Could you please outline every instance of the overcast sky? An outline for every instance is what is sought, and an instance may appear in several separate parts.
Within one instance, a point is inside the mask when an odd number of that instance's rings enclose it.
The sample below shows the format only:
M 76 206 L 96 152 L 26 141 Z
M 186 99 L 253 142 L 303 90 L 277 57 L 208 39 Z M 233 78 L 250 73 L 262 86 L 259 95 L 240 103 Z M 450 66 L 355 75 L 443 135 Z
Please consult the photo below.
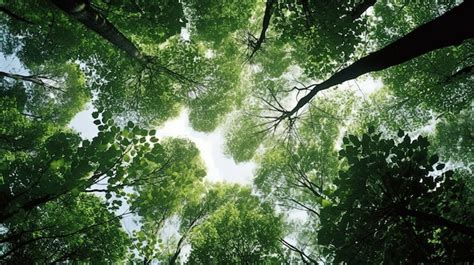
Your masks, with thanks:
M 194 142 L 199 150 L 207 168 L 207 174 L 206 179 L 212 181 L 223 181 L 244 184 L 251 184 L 253 171 L 256 165 L 252 162 L 240 163 L 236 164 L 233 159 L 225 155 L 223 150 L 224 140 L 222 127 L 211 133 L 206 133 L 198 132 L 192 129 L 189 123 L 187 110 L 183 110 L 177 118 L 167 121 L 163 126 L 157 127 L 157 136 L 162 138 L 167 137 L 177 137 L 190 139 Z M 95 109 L 89 104 L 85 109 L 74 117 L 70 124 L 72 128 L 80 133 L 83 138 L 93 138 L 99 132 L 94 124 L 91 114 Z

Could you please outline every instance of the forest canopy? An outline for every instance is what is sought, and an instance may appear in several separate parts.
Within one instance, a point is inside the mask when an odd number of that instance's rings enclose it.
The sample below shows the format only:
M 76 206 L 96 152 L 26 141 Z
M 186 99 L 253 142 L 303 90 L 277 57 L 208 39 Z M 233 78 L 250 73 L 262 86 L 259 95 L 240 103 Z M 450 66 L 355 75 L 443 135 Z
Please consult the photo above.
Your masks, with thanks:
M 474 88 L 474 1 L 278 0 L 172 0 L 156 1 L 134 0 L 6 0 L 0 1 L 0 106 L 0 264 L 86 263 L 91 264 L 357 264 L 440 263 L 453 264 L 474 261 L 474 180 L 474 125 L 473 110 Z M 256 166 L 248 185 L 212 180 L 200 145 L 175 133 L 171 138 L 159 136 L 165 123 L 187 113 L 190 129 L 197 133 L 218 134 L 224 139 L 223 154 L 238 163 L 251 161 Z M 73 129 L 71 122 L 90 108 L 92 122 Z M 93 127 L 97 132 L 93 137 L 85 137 L 80 130 Z

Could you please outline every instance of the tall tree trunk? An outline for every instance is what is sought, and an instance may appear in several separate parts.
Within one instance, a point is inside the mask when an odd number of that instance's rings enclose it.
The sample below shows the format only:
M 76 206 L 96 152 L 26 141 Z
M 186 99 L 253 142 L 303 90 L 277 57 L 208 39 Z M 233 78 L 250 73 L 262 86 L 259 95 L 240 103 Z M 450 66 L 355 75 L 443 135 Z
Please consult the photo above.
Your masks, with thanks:
M 51 0 L 55 5 L 66 13 L 80 22 L 88 28 L 94 31 L 102 37 L 120 49 L 126 52 L 127 54 L 143 63 L 145 58 L 139 49 L 126 37 L 111 23 L 101 14 L 92 7 L 88 1 L 82 0 Z
M 92 30 L 124 52 L 144 65 L 151 64 L 158 70 L 181 82 L 184 82 L 199 85 L 197 82 L 158 63 L 153 58 L 142 53 L 134 44 L 100 13 L 90 5 L 89 1 L 83 0 L 52 0 L 53 4 L 66 13 L 80 22 L 89 29 Z
M 464 41 L 474 36 L 474 1 L 467 0 L 439 17 L 415 29 L 411 32 L 403 37 L 381 49 L 375 52 L 371 53 L 332 75 L 329 79 L 319 84 L 314 85 L 311 91 L 305 96 L 299 100 L 296 106 L 292 109 L 283 113 L 282 118 L 286 117 L 290 117 L 295 114 L 308 103 L 318 92 L 371 72 L 383 70 L 400 64 L 432 51 L 442 48 L 455 45 L 459 45 Z

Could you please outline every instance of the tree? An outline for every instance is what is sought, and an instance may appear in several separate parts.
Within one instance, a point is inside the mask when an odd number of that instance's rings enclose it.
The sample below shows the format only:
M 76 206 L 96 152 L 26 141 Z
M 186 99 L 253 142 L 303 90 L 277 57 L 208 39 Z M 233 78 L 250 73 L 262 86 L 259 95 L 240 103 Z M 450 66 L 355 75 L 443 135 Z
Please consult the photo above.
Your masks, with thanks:
M 11 220 L 4 224 L 8 232 L 2 235 L 1 242 L 4 248 L 2 252 L 1 261 L 7 263 L 33 263 L 37 262 L 46 263 L 66 262 L 66 261 L 99 263 L 106 262 L 114 262 L 122 260 L 125 256 L 129 242 L 128 236 L 122 229 L 120 222 L 121 216 L 116 216 L 107 210 L 103 202 L 94 195 L 84 194 L 76 198 L 71 196 L 59 201 L 49 202 L 31 212 L 26 219 L 22 216 Z
M 89 20 L 89 28 L 66 16 L 55 6 L 49 3 L 43 4 L 28 2 L 17 5 L 9 2 L 5 4 L 16 11 L 34 16 L 42 26 L 32 27 L 15 23 L 8 19 L 5 23 L 9 38 L 2 39 L 4 51 L 9 54 L 16 52 L 22 63 L 29 68 L 44 65 L 46 61 L 61 65 L 70 61 L 79 61 L 85 65 L 83 69 L 89 89 L 93 89 L 97 96 L 94 105 L 112 112 L 114 118 L 130 119 L 143 125 L 161 123 L 171 117 L 177 116 L 182 106 L 189 106 L 196 129 L 207 131 L 213 130 L 223 119 L 223 115 L 231 111 L 239 103 L 242 96 L 235 85 L 240 73 L 239 65 L 234 63 L 239 58 L 234 41 L 220 49 L 200 40 L 189 41 L 178 35 L 186 20 L 181 2 L 171 1 L 157 3 L 141 2 L 136 5 L 120 2 L 94 1 L 85 5 Z M 114 31 L 107 31 L 106 38 L 92 31 L 100 25 L 90 14 L 99 14 L 99 20 L 109 22 L 108 28 L 114 27 Z M 83 2 L 79 1 L 57 1 L 68 10 Z M 140 53 L 137 60 L 122 56 L 121 48 L 133 55 L 138 49 Z M 203 122 L 210 112 L 214 118 Z M 117 45 L 113 47 L 103 41 L 108 40 Z M 208 56 L 209 52 L 216 56 Z M 224 40 L 232 39 L 227 36 Z
M 191 246 L 192 250 L 189 257 L 189 263 L 199 263 L 214 264 L 229 263 L 250 264 L 262 262 L 274 262 L 278 261 L 280 251 L 280 247 L 278 239 L 282 236 L 282 225 L 280 217 L 276 216 L 271 208 L 268 204 L 260 203 L 256 197 L 252 196 L 249 189 L 243 188 L 234 203 L 226 203 L 214 212 L 205 222 L 196 228 L 191 238 Z
M 339 177 L 335 182 L 337 189 L 332 195 L 332 203 L 321 210 L 321 228 L 318 235 L 319 243 L 328 246 L 330 251 L 334 251 L 334 262 L 399 262 L 458 262 L 470 260 L 474 254 L 468 245 L 474 235 L 474 228 L 470 226 L 468 216 L 472 216 L 472 206 L 469 198 L 473 193 L 464 183 L 463 179 L 457 178 L 452 170 L 444 170 L 445 164 L 439 162 L 437 155 L 428 155 L 429 143 L 426 138 L 421 136 L 413 140 L 401 130 L 398 139 L 382 139 L 380 133 L 374 133 L 373 129 L 359 137 L 352 135 L 344 138 L 344 148 L 338 153 L 347 162 L 346 167 L 339 173 Z
M 219 45 L 224 38 L 230 33 L 232 33 L 246 26 L 252 14 L 252 10 L 255 6 L 256 2 L 247 0 L 243 1 L 237 1 L 217 2 L 209 0 L 200 1 L 192 0 L 187 0 L 183 3 L 192 11 L 190 22 L 197 31 L 198 37 L 206 41 L 215 42 L 215 45 Z
M 179 212 L 179 231 L 180 236 L 172 253 L 170 253 L 168 260 L 170 264 L 176 264 L 183 248 L 187 243 L 189 246 L 189 241 L 197 227 L 206 222 L 207 219 L 220 207 L 227 203 L 233 203 L 238 199 L 242 189 L 236 185 L 232 185 L 203 183 L 203 185 L 195 185 L 192 191 L 188 192 L 182 208 Z
M 469 90 L 465 88 L 470 86 L 471 80 L 469 70 L 472 63 L 472 41 L 467 41 L 455 47 L 446 48 L 435 51 L 398 66 L 387 69 L 377 74 L 390 89 L 407 104 L 414 106 L 421 105 L 439 112 L 457 112 L 469 106 L 472 97 Z M 404 35 L 416 26 L 438 17 L 441 13 L 454 7 L 456 3 L 452 1 L 442 2 L 407 3 L 403 5 L 375 5 L 374 13 L 383 18 L 374 23 L 371 31 L 372 39 L 377 47 L 382 47 Z M 386 31 L 387 26 L 391 28 L 390 32 Z
M 98 11 L 94 9 L 88 1 L 76 0 L 65 1 L 53 0 L 52 2 L 59 8 L 83 24 L 89 29 L 94 31 L 121 50 L 125 51 L 129 56 L 143 64 L 157 64 L 152 62 L 151 57 L 145 55 L 126 37 Z M 181 81 L 189 81 L 186 77 L 169 69 L 164 66 L 158 64 L 155 69 Z
M 2 79 L 1 95 L 14 97 L 22 114 L 41 120 L 52 121 L 62 124 L 69 122 L 76 113 L 79 112 L 91 97 L 90 92 L 86 87 L 84 75 L 77 64 L 68 63 L 63 65 L 59 64 L 50 63 L 37 69 L 29 69 L 37 73 L 25 75 L 4 72 L 0 72 Z
M 0 7 L 0 51 L 7 56 L 0 75 L 0 255 L 5 263 L 229 263 L 455 263 L 474 258 L 468 242 L 472 241 L 472 155 L 471 111 L 472 99 L 472 26 L 473 5 L 470 1 L 414 2 L 298 0 L 226 1 L 168 0 L 164 1 L 84 0 L 18 1 L 4 0 Z M 227 153 L 237 162 L 252 160 L 257 164 L 252 187 L 209 182 L 196 145 L 186 139 L 157 139 L 156 127 L 185 110 L 193 129 L 209 133 L 223 124 Z M 99 135 L 86 141 L 67 125 L 89 100 L 96 110 L 91 113 Z M 136 226 L 126 235 L 119 226 L 124 216 Z M 375 126 L 380 133 L 366 132 L 369 126 Z M 328 90 L 336 85 L 343 90 Z
M 473 124 L 473 113 L 468 110 L 470 109 L 466 109 L 456 115 L 448 114 L 444 117 L 436 124 L 435 135 L 432 140 L 433 150 L 437 150 L 440 156 L 446 161 L 450 161 L 454 163 L 461 163 L 469 169 L 472 169 L 473 152 L 472 152 L 474 136 L 471 129 Z
M 139 231 L 136 231 L 135 240 L 135 248 L 143 259 L 150 262 L 161 254 L 157 246 L 160 240 L 159 233 L 163 228 L 165 221 L 179 212 L 183 206 L 182 202 L 202 180 L 205 175 L 205 170 L 202 162 L 199 156 L 199 151 L 191 141 L 180 139 L 168 139 L 163 142 L 162 148 L 165 150 L 166 156 L 158 156 L 159 160 L 158 168 L 162 166 L 163 170 L 151 176 L 150 180 L 134 186 L 134 193 L 130 195 L 129 201 L 132 211 L 136 211 L 141 220 L 141 226 Z M 136 168 L 137 173 L 142 170 L 143 166 L 141 163 Z
M 290 117 L 295 114 L 301 109 L 319 92 L 367 73 L 378 71 L 403 63 L 431 51 L 454 45 L 459 45 L 466 40 L 474 37 L 474 32 L 471 28 L 466 30 L 462 25 L 470 24 L 470 12 L 474 9 L 474 5 L 470 1 L 466 1 L 437 18 L 417 28 L 408 34 L 383 48 L 364 57 L 356 61 L 347 67 L 337 72 L 323 82 L 318 84 L 311 85 L 305 89 L 311 89 L 309 93 L 299 100 L 295 107 L 288 111 L 283 111 L 282 117 Z
M 301 1 L 278 1 L 276 4 L 273 23 L 275 32 L 292 48 L 291 52 L 291 56 L 299 66 L 300 64 L 304 71 L 309 77 L 321 80 L 328 78 L 328 76 L 357 55 L 357 44 L 363 41 L 363 34 L 367 27 L 367 17 L 361 15 L 365 10 L 375 3 L 375 1 L 359 1 L 355 2 L 348 1 L 305 0 Z

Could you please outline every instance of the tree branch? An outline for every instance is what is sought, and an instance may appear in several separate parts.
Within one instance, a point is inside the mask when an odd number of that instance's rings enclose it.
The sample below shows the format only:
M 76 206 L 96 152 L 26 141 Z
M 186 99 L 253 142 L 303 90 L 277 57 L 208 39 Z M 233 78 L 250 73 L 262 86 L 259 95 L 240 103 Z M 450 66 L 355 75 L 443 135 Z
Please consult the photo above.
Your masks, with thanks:
M 474 24 L 474 1 L 464 1 L 463 3 L 455 7 L 439 17 L 427 23 L 420 26 L 403 37 L 381 49 L 370 54 L 356 61 L 347 67 L 335 73 L 327 80 L 314 86 L 314 87 L 307 95 L 300 99 L 294 108 L 281 114 L 281 118 L 289 118 L 294 115 L 313 99 L 319 91 L 325 90 L 368 73 L 383 70 L 403 63 L 432 51 L 446 47 L 459 45 L 464 41 L 474 37 L 474 27 L 467 27 L 466 25 Z
M 265 40 L 268 27 L 269 27 L 272 14 L 273 14 L 274 4 L 276 0 L 267 0 L 266 2 L 266 6 L 262 24 L 262 30 L 261 30 L 259 38 L 255 41 L 249 40 L 249 45 L 252 49 L 252 51 L 247 60 L 250 61 L 256 53 L 261 47 L 261 46 Z
M 4 13 L 15 20 L 17 20 L 17 21 L 32 25 L 34 25 L 34 23 L 23 17 L 17 14 L 10 10 L 6 7 L 4 6 L 0 6 L 0 12 L 2 12 Z

